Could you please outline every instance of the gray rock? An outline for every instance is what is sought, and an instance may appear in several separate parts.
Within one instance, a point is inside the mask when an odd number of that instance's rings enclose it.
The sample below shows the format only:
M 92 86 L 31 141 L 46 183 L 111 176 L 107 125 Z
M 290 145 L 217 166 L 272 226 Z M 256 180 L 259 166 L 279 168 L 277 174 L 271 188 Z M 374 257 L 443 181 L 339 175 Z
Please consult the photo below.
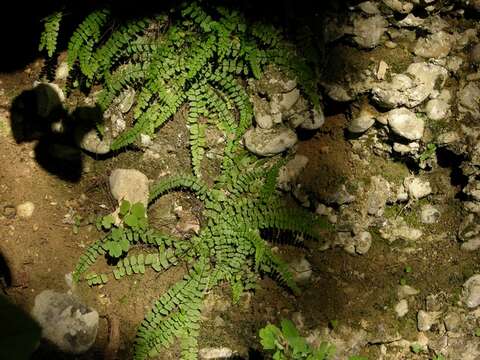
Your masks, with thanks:
M 279 109 L 279 112 L 284 112 L 290 110 L 298 100 L 300 97 L 300 91 L 296 88 L 294 88 L 294 89 L 286 93 L 284 93 L 273 96 L 272 102 L 274 102 L 274 103 L 270 105 L 272 110 L 274 111 L 271 112 L 277 112 L 276 109 Z
M 371 176 L 370 188 L 368 192 L 366 204 L 367 212 L 370 215 L 379 216 L 383 215 L 386 204 L 389 199 L 393 197 L 393 194 L 390 183 L 381 176 Z
M 423 180 L 420 177 L 411 176 L 404 179 L 404 185 L 411 199 L 420 199 L 430 194 L 432 191 L 429 181 Z
M 52 342 L 63 351 L 69 353 L 78 354 L 86 352 L 94 343 L 96 338 L 98 328 L 99 316 L 97 312 L 81 303 L 71 295 L 67 294 L 58 293 L 51 290 L 45 290 L 36 296 L 32 314 L 33 318 L 39 323 L 42 328 L 42 336 Z
M 58 66 L 55 71 L 55 80 L 60 81 L 65 81 L 67 78 L 69 73 L 69 69 L 68 64 L 66 61 L 62 61 Z
M 454 143 L 460 140 L 460 138 L 459 134 L 455 131 L 451 131 L 444 133 L 440 134 L 437 138 L 437 143 L 440 144 L 449 144 Z
M 312 267 L 308 260 L 306 258 L 302 257 L 303 258 L 296 259 L 289 263 L 295 282 L 302 284 L 308 283 L 311 277 L 312 273 Z
M 420 293 L 420 291 L 408 285 L 399 285 L 397 288 L 397 296 L 399 300 L 405 299 L 409 297 L 414 296 Z
M 408 302 L 406 299 L 402 299 L 395 305 L 394 309 L 397 316 L 398 317 L 400 318 L 404 316 L 408 313 L 409 308 L 408 307 Z
M 405 154 L 414 153 L 418 152 L 419 148 L 419 144 L 416 142 L 412 142 L 408 144 L 403 144 L 395 142 L 394 141 L 393 147 L 393 151 L 394 151 L 403 155 Z
M 199 355 L 201 359 L 208 360 L 220 359 L 224 359 L 232 357 L 233 353 L 233 351 L 229 348 L 225 347 L 217 348 L 212 348 L 208 347 L 210 348 L 203 348 L 199 350 Z
M 304 121 L 300 124 L 300 128 L 307 130 L 314 130 L 318 129 L 323 125 L 325 121 L 325 117 L 323 112 L 321 108 L 319 109 L 314 109 L 308 112 L 309 116 L 306 117 Z
M 441 312 L 434 311 L 428 312 L 423 310 L 419 310 L 417 314 L 417 327 L 419 331 L 429 331 L 433 325 L 437 323 L 440 317 L 441 313 Z
M 111 139 L 111 134 L 107 130 L 102 138 L 96 129 L 95 123 L 96 124 L 104 120 L 103 115 L 99 108 L 92 105 L 93 106 L 84 106 L 76 109 L 73 115 L 75 119 L 74 139 L 77 145 L 82 149 L 95 154 L 105 154 L 110 151 Z
M 353 28 L 354 40 L 360 47 L 365 48 L 374 48 L 379 44 L 382 37 L 388 25 L 387 21 L 381 15 L 377 14 L 366 18 L 360 16 L 356 17 L 353 22 Z
M 380 228 L 379 232 L 382 238 L 390 242 L 390 243 L 398 239 L 409 241 L 416 241 L 420 239 L 423 234 L 422 230 L 416 229 L 411 227 L 406 224 L 404 218 L 398 217 L 394 219 L 388 220 L 384 227 Z
M 272 156 L 280 153 L 290 148 L 297 143 L 298 139 L 296 133 L 287 127 L 280 126 L 272 129 L 266 129 L 254 128 L 247 131 L 244 136 L 244 142 L 247 149 L 253 153 L 262 156 Z
M 401 20 L 397 22 L 397 25 L 401 27 L 422 27 L 422 26 L 426 21 L 426 19 L 421 18 L 414 15 L 410 13 L 406 17 Z
M 16 215 L 21 218 L 26 219 L 30 218 L 33 214 L 35 207 L 34 203 L 30 201 L 27 201 L 23 203 L 16 206 Z
M 407 14 L 411 12 L 413 9 L 413 4 L 407 1 L 393 0 L 383 0 L 383 3 L 390 8 L 395 11 L 403 14 Z
M 37 114 L 40 116 L 45 118 L 51 115 L 53 111 L 63 108 L 63 103 L 65 100 L 65 96 L 61 88 L 57 85 L 53 83 L 34 82 L 34 92 L 36 97 L 37 109 Z
M 476 43 L 470 50 L 469 57 L 471 62 L 475 64 L 480 64 L 480 43 Z
M 434 120 L 441 120 L 446 118 L 449 113 L 450 105 L 445 101 L 441 99 L 433 99 L 428 101 L 425 107 L 425 110 L 428 118 Z
M 427 224 L 432 224 L 437 223 L 440 217 L 440 212 L 433 206 L 429 204 L 422 206 L 420 216 L 421 222 Z
M 443 87 L 444 83 L 448 76 L 448 71 L 444 68 L 440 66 L 423 62 L 414 63 L 409 66 L 404 74 L 394 74 L 390 82 L 383 81 L 372 86 L 372 94 L 375 101 L 383 106 L 390 108 L 394 108 L 403 105 L 411 108 L 419 105 L 429 97 L 434 95 L 438 95 L 439 88 Z
M 458 102 L 458 110 L 463 113 L 467 113 L 471 114 L 474 118 L 479 119 L 480 117 L 480 87 L 478 83 L 474 82 L 469 82 L 465 86 L 461 88 L 457 94 Z
M 309 159 L 305 155 L 296 154 L 286 165 L 280 168 L 277 180 L 277 184 L 280 189 L 289 190 L 295 182 L 298 177 L 302 172 L 305 168 L 308 163 Z
M 78 146 L 82 149 L 95 154 L 106 154 L 110 152 L 111 140 L 108 136 L 101 138 L 101 137 L 96 129 L 92 129 L 86 132 L 80 131 L 76 131 L 75 139 Z
M 252 99 L 253 107 L 254 111 L 255 121 L 258 127 L 265 129 L 270 129 L 273 125 L 273 118 L 270 113 L 270 106 L 267 100 L 263 99 L 258 96 L 253 96 Z
M 460 327 L 462 323 L 462 319 L 459 313 L 455 312 L 451 311 L 453 312 L 450 312 L 445 316 L 444 321 L 445 326 L 448 331 L 454 331 Z
M 357 117 L 353 118 L 348 127 L 348 131 L 352 132 L 353 133 L 362 133 L 369 129 L 375 122 L 375 116 L 371 111 L 365 110 L 360 112 L 360 113 Z
M 296 80 L 289 77 L 277 67 L 269 65 L 264 70 L 263 75 L 260 79 L 253 82 L 252 83 L 255 91 L 261 94 L 271 96 L 274 94 L 287 93 L 291 91 L 296 88 L 297 84 Z
M 474 237 L 465 242 L 461 244 L 461 249 L 465 251 L 475 251 L 479 249 L 480 247 L 480 237 Z
M 420 139 L 423 135 L 424 129 L 424 123 L 423 119 L 417 117 L 415 113 L 406 108 L 397 108 L 399 109 L 394 109 L 388 112 L 388 124 L 394 133 L 403 137 L 409 140 L 416 140 Z
M 463 298 L 465 305 L 469 308 L 474 308 L 480 305 L 480 274 L 476 274 L 469 278 L 463 285 Z
M 109 178 L 110 192 L 111 190 L 112 195 L 118 202 L 120 204 L 122 200 L 127 200 L 132 204 L 140 202 L 147 206 L 149 193 L 148 184 L 148 179 L 144 174 L 137 170 L 133 169 L 114 169 Z
M 416 44 L 414 48 L 414 53 L 419 56 L 426 58 L 443 58 L 447 56 L 451 50 L 455 39 L 449 34 L 443 31 L 439 31 L 430 35 L 425 38 L 418 39 Z
M 361 232 L 354 236 L 353 238 L 355 249 L 355 253 L 362 255 L 368 252 L 372 244 L 372 238 L 371 234 L 367 231 L 361 231 Z
M 381 13 L 376 3 L 371 1 L 365 1 L 357 5 L 360 10 L 369 15 L 373 15 Z

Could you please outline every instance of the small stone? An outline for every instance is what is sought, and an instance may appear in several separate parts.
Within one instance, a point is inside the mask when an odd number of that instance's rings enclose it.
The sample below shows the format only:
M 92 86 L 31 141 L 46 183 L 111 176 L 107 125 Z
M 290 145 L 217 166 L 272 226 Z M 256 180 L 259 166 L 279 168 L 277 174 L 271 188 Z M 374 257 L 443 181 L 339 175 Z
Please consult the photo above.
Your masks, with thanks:
M 403 108 L 392 109 L 388 114 L 388 123 L 393 132 L 409 140 L 419 140 L 423 136 L 424 128 L 424 121 L 416 116 L 414 112 L 406 108 L 402 107 Z
M 379 14 L 380 13 L 380 9 L 379 11 L 377 4 L 371 1 L 365 1 L 357 5 L 359 9 L 369 15 Z
M 67 79 L 69 73 L 69 69 L 68 64 L 66 61 L 62 61 L 58 66 L 55 72 L 55 79 L 58 81 L 63 81 Z
M 397 296 L 399 300 L 401 300 L 407 298 L 411 296 L 414 296 L 420 293 L 420 291 L 414 288 L 409 285 L 399 285 L 397 289 Z
M 307 130 L 314 130 L 318 129 L 323 125 L 325 121 L 325 117 L 322 109 L 320 108 L 318 109 L 316 108 L 306 113 L 309 114 L 304 121 L 300 124 L 300 128 Z
M 350 123 L 347 130 L 353 133 L 362 133 L 369 129 L 375 122 L 375 116 L 370 111 L 366 110 L 360 112 L 359 116 L 355 117 Z
M 112 195 L 118 202 L 120 204 L 122 200 L 126 200 L 133 204 L 140 202 L 144 204 L 145 208 L 147 207 L 149 194 L 148 179 L 144 174 L 137 170 L 133 169 L 114 169 L 109 178 L 110 192 L 111 190 Z
M 408 313 L 408 302 L 406 299 L 402 299 L 396 304 L 394 309 L 398 317 L 400 318 L 404 316 Z
M 476 64 L 480 64 L 480 43 L 476 43 L 471 49 L 469 54 L 470 60 L 472 63 Z
M 372 238 L 371 234 L 367 231 L 363 231 L 354 237 L 354 239 L 356 243 L 356 253 L 362 255 L 366 253 L 370 249 L 372 242 Z
M 88 151 L 95 154 L 107 154 L 110 150 L 111 141 L 105 137 L 102 139 L 99 135 L 96 129 L 93 129 L 77 137 L 77 142 L 80 147 L 84 150 Z
M 465 251 L 475 251 L 479 249 L 480 247 L 480 237 L 477 236 L 477 237 L 472 238 L 465 242 L 461 244 L 461 249 Z
M 379 14 L 373 16 L 365 18 L 360 16 L 354 19 L 353 26 L 354 41 L 362 48 L 373 48 L 379 44 L 383 34 L 384 34 L 389 23 Z
M 280 126 L 280 127 L 269 129 L 254 128 L 247 131 L 244 136 L 244 142 L 247 149 L 253 153 L 262 156 L 272 156 L 280 153 L 292 147 L 298 140 L 296 133 L 289 128 Z
M 279 104 L 282 113 L 283 112 L 290 110 L 298 100 L 300 96 L 300 91 L 296 88 L 291 91 L 290 92 L 281 94 L 281 98 Z
M 201 359 L 209 360 L 220 359 L 224 359 L 232 357 L 233 353 L 234 352 L 230 349 L 226 347 L 222 347 L 220 348 L 203 348 L 199 350 L 199 355 Z
M 446 118 L 449 112 L 450 107 L 449 104 L 445 101 L 441 99 L 433 99 L 429 101 L 428 101 L 425 107 L 425 110 L 428 118 L 432 120 L 441 120 Z
M 370 179 L 370 187 L 367 194 L 366 208 L 369 215 L 382 216 L 386 205 L 388 200 L 393 197 L 393 194 L 390 183 L 381 176 L 372 176 Z
M 427 204 L 427 205 L 422 206 L 420 216 L 422 223 L 428 224 L 432 224 L 437 223 L 440 217 L 440 213 L 436 208 L 431 205 Z
M 463 113 L 469 113 L 476 119 L 480 119 L 480 85 L 473 81 L 467 83 L 464 87 L 459 90 L 457 94 L 458 102 L 458 110 Z
M 414 5 L 412 3 L 399 0 L 382 0 L 384 4 L 390 8 L 395 11 L 404 14 L 406 14 L 410 13 L 413 9 Z
M 434 324 L 437 323 L 441 313 L 436 311 L 429 312 L 422 310 L 420 310 L 417 314 L 417 327 L 419 331 L 429 331 Z
M 16 208 L 16 212 L 17 216 L 21 218 L 26 219 L 30 218 L 32 216 L 35 209 L 35 205 L 30 201 L 28 201 L 18 205 Z
M 469 308 L 474 308 L 480 305 L 480 274 L 476 274 L 469 278 L 463 285 L 463 296 L 465 304 Z
M 405 178 L 404 185 L 408 193 L 410 198 L 417 200 L 422 198 L 430 194 L 431 194 L 432 190 L 429 181 L 423 180 L 420 178 L 413 176 Z
M 445 326 L 448 331 L 454 331 L 459 328 L 462 322 L 461 316 L 456 312 L 450 312 L 445 316 L 444 321 Z
M 292 271 L 295 282 L 302 284 L 308 283 L 311 277 L 312 273 L 312 269 L 311 265 L 306 258 L 302 257 L 302 258 L 294 260 L 289 264 Z
M 57 346 L 61 350 L 67 353 L 79 354 L 87 351 L 94 343 L 96 338 L 98 327 L 99 317 L 98 312 L 81 303 L 71 295 L 67 294 L 58 293 L 51 290 L 45 290 L 36 296 L 32 314 L 33 318 L 39 323 L 42 328 L 42 336 Z
M 414 48 L 414 53 L 419 56 L 426 58 L 443 58 L 447 56 L 452 48 L 453 43 L 454 39 L 451 35 L 443 31 L 439 31 L 424 38 L 418 39 L 416 44 Z
M 383 80 L 385 79 L 387 70 L 389 67 L 387 63 L 385 61 L 381 60 L 378 66 L 376 75 L 378 80 Z
M 448 131 L 450 132 L 443 133 L 438 136 L 437 141 L 438 144 L 449 144 L 454 143 L 460 140 L 460 137 L 456 131 Z

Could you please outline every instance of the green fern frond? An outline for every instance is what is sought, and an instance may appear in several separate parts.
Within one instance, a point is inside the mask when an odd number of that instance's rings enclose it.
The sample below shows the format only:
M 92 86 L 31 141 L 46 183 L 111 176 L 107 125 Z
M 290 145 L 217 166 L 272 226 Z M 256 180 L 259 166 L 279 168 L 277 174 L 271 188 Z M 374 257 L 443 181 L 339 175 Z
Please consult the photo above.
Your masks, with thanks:
M 185 189 L 194 192 L 197 197 L 201 200 L 203 200 L 209 195 L 209 191 L 207 185 L 202 181 L 195 176 L 183 175 L 173 177 L 169 178 L 160 181 L 156 184 L 150 189 L 149 202 L 150 204 L 152 202 L 160 196 L 168 192 L 181 189 Z
M 89 65 L 89 61 L 92 55 L 92 51 L 95 44 L 99 41 L 102 34 L 102 29 L 107 21 L 110 14 L 110 11 L 106 9 L 100 9 L 89 14 L 81 24 L 80 24 L 71 37 L 67 47 L 67 62 L 70 68 L 72 68 L 81 53 L 83 59 L 82 68 L 89 73 L 94 70 Z
M 39 51 L 46 50 L 48 55 L 48 57 L 52 57 L 56 50 L 58 34 L 59 33 L 60 23 L 63 16 L 63 11 L 57 11 L 48 16 L 43 20 L 44 26 L 44 30 L 41 34 L 39 46 Z

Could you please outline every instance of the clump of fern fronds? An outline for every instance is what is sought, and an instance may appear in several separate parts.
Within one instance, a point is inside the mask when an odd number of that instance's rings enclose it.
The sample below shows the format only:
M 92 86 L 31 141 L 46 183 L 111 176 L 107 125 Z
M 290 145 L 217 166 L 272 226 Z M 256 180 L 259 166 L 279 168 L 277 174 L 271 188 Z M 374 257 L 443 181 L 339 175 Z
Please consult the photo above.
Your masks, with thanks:
M 182 6 L 181 10 L 148 18 L 134 19 L 122 22 L 114 18 L 109 9 L 100 9 L 89 14 L 72 35 L 68 44 L 67 61 L 71 71 L 71 82 L 86 86 L 101 85 L 102 89 L 96 101 L 104 111 L 112 104 L 113 99 L 129 86 L 137 89 L 136 104 L 134 109 L 132 126 L 114 140 L 111 146 L 114 151 L 133 143 L 142 134 L 153 135 L 157 129 L 185 104 L 189 107 L 188 122 L 194 174 L 200 175 L 200 164 L 206 147 L 204 118 L 224 132 L 227 139 L 239 139 L 252 123 L 253 109 L 241 80 L 251 77 L 259 78 L 265 65 L 275 63 L 296 77 L 313 105 L 319 106 L 318 83 L 315 73 L 298 53 L 293 45 L 285 41 L 280 30 L 269 24 L 248 21 L 240 12 L 223 7 L 205 7 L 197 2 L 190 2 Z M 46 29 L 42 37 L 42 46 L 47 46 L 49 54 L 53 53 L 59 14 L 46 19 Z M 235 141 L 227 148 L 234 150 L 239 144 Z
M 233 300 L 237 302 L 243 292 L 254 288 L 259 274 L 270 275 L 281 284 L 297 294 L 299 289 L 286 263 L 272 251 L 269 243 L 261 237 L 261 230 L 275 229 L 298 234 L 318 240 L 321 224 L 315 215 L 303 209 L 287 205 L 276 190 L 275 183 L 282 160 L 273 164 L 263 161 L 257 161 L 251 156 L 232 157 L 232 163 L 217 180 L 214 186 L 208 186 L 199 178 L 189 175 L 181 175 L 162 179 L 150 189 L 150 204 L 166 193 L 181 190 L 190 191 L 204 203 L 203 223 L 199 233 L 188 239 L 177 238 L 160 232 L 148 225 L 143 205 L 123 202 L 120 209 L 120 216 L 123 220 L 123 227 L 115 227 L 110 216 L 103 219 L 102 226 L 110 231 L 104 239 L 91 245 L 81 257 L 74 274 L 76 280 L 84 279 L 90 284 L 102 284 L 108 282 L 108 275 L 88 271 L 99 255 L 106 255 L 119 260 L 113 270 L 113 276 L 117 279 L 136 274 L 143 274 L 149 267 L 155 271 L 163 271 L 180 263 L 186 264 L 189 270 L 183 279 L 174 285 L 157 300 L 138 329 L 134 351 L 136 360 L 156 356 L 161 350 L 179 339 L 182 350 L 182 359 L 196 359 L 198 350 L 197 339 L 200 327 L 200 308 L 205 295 L 219 284 L 227 283 L 231 285 Z M 297 236 L 293 241 L 300 241 Z

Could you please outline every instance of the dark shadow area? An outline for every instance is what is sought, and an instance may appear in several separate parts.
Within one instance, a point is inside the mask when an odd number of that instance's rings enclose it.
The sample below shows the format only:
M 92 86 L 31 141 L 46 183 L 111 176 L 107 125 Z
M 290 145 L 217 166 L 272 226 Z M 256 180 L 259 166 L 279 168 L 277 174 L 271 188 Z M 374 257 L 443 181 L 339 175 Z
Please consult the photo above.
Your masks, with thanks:
M 460 188 L 460 190 L 456 197 L 458 197 L 462 195 L 461 189 L 468 184 L 468 177 L 463 174 L 461 167 L 462 162 L 466 160 L 464 156 L 455 154 L 454 152 L 444 147 L 439 147 L 441 148 L 436 149 L 436 153 L 438 165 L 443 168 L 447 168 L 451 169 L 450 176 L 451 185 Z
M 17 143 L 37 141 L 34 150 L 35 159 L 40 166 L 50 173 L 65 181 L 76 182 L 80 180 L 83 168 L 82 153 L 78 146 L 86 134 L 90 132 L 103 117 L 103 114 L 99 107 L 79 107 L 71 115 L 63 108 L 61 100 L 51 86 L 44 84 L 40 84 L 33 89 L 25 91 L 13 100 L 11 107 L 11 126 L 13 137 Z
M 0 287 L 1 287 L 3 291 L 12 285 L 12 276 L 10 268 L 6 260 L 0 252 Z
M 72 354 L 61 351 L 59 348 L 52 343 L 42 338 L 40 345 L 32 355 L 30 359 L 31 360 L 80 360 L 105 359 L 104 350 L 95 345 L 89 350 L 85 353 L 81 354 Z
M 11 360 L 28 360 L 35 349 L 40 339 L 41 333 L 40 326 L 28 315 L 17 306 L 9 301 L 6 297 L 0 294 L 0 359 Z
M 264 360 L 265 358 L 265 356 L 259 351 L 255 349 L 251 348 L 249 348 L 248 351 L 248 353 L 246 357 L 238 356 L 240 355 L 235 355 L 227 359 L 232 360 Z

